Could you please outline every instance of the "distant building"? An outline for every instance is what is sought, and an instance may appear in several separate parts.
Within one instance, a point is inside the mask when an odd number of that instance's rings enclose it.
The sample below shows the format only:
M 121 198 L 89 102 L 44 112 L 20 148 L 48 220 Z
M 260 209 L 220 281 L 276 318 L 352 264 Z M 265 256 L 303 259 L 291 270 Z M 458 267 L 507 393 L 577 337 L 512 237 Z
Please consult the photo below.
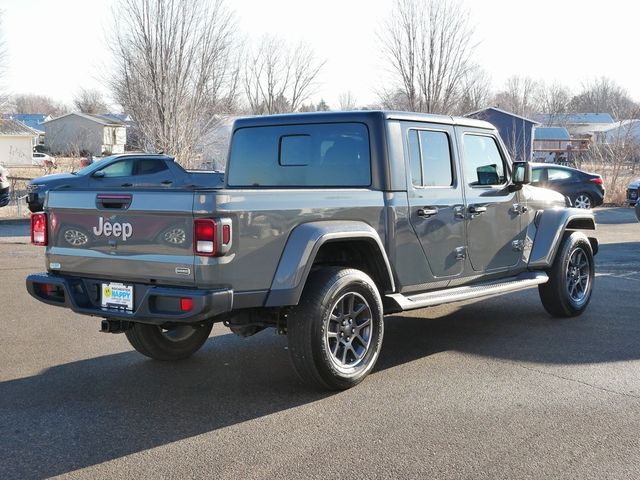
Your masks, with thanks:
M 618 144 L 623 146 L 631 142 L 635 142 L 636 146 L 640 146 L 640 119 L 630 119 L 613 123 L 610 128 L 603 132 L 602 138 L 602 142 L 606 144 Z
M 563 127 L 536 127 L 534 131 L 534 138 L 533 157 L 535 161 L 548 163 L 567 164 L 571 164 L 576 163 L 580 155 L 589 150 L 590 144 L 590 140 L 583 138 L 572 138 L 568 130 Z
M 126 126 L 123 122 L 102 116 L 74 112 L 44 122 L 45 134 L 45 144 L 53 154 L 79 154 L 96 156 L 121 153 L 125 152 L 126 136 Z
M 565 127 L 573 138 L 583 138 L 588 139 L 593 142 L 600 142 L 603 138 L 603 132 L 611 128 L 615 122 L 609 113 L 578 113 L 576 114 L 538 114 L 533 116 L 534 119 L 544 126 L 556 126 Z
M 2 118 L 8 119 L 15 120 L 37 132 L 38 136 L 38 143 L 43 145 L 44 141 L 44 128 L 43 123 L 51 119 L 50 115 L 46 114 L 27 114 L 14 113 L 10 114 L 5 114 Z
M 533 130 L 538 122 L 495 107 L 491 107 L 467 114 L 466 117 L 487 121 L 495 126 L 498 130 L 502 139 L 506 146 L 509 153 L 514 161 L 527 161 L 531 160 L 533 153 Z
M 7 119 L 0 119 L 0 163 L 9 166 L 17 166 L 32 165 L 32 160 L 33 148 L 38 140 L 38 133 L 25 125 L 15 120 Z

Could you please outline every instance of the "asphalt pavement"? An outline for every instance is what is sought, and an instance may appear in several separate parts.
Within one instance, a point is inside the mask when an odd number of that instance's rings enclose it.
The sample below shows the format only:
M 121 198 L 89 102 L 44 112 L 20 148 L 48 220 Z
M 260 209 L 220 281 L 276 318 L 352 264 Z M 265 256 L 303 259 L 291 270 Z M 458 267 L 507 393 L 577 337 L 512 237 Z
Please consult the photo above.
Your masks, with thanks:
M 201 351 L 186 361 L 171 364 L 152 361 L 134 352 L 123 335 L 99 334 L 100 321 L 39 303 L 26 294 L 24 276 L 44 269 L 43 249 L 28 245 L 27 223 L 0 223 L 0 479 L 49 478 L 172 478 L 269 479 L 330 478 L 503 479 L 548 478 L 579 479 L 640 479 L 640 226 L 631 209 L 598 209 L 600 251 L 596 258 L 597 274 L 592 301 L 586 313 L 578 318 L 557 321 L 544 312 L 535 289 L 501 297 L 422 310 L 386 318 L 383 350 L 375 371 L 359 386 L 342 393 L 318 393 L 298 383 L 289 361 L 285 338 L 268 331 L 243 340 L 218 325 Z

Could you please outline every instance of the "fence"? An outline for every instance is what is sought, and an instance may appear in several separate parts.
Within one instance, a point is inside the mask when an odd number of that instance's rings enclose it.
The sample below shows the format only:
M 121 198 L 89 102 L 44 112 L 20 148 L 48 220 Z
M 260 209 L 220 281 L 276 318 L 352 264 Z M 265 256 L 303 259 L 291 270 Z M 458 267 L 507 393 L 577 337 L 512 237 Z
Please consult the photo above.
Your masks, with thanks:
M 7 207 L 14 206 L 17 210 L 17 216 L 22 217 L 28 208 L 26 203 L 27 191 L 27 183 L 32 180 L 32 178 L 26 177 L 13 177 L 9 176 L 8 179 L 10 183 L 10 201 Z

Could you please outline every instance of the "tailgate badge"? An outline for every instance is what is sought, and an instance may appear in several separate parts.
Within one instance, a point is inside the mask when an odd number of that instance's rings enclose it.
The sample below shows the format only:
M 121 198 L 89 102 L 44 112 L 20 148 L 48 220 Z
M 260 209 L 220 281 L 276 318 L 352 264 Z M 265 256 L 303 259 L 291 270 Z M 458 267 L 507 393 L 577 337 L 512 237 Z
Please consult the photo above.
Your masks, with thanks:
M 49 264 L 49 268 L 52 270 L 57 270 L 61 269 L 61 264 L 56 262 L 52 262 Z
M 190 268 L 186 267 L 176 267 L 175 269 L 175 273 L 179 275 L 190 275 L 191 273 L 191 272 Z

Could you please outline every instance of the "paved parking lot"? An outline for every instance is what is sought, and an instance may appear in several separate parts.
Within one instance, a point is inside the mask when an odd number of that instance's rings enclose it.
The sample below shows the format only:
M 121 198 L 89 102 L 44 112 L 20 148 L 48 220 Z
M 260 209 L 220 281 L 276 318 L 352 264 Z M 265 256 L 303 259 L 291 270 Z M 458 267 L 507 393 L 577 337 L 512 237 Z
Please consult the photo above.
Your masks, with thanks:
M 597 212 L 601 250 L 596 258 L 597 272 L 594 295 L 587 313 L 578 319 L 554 320 L 544 312 L 535 289 L 499 298 L 435 308 L 387 318 L 383 351 L 375 372 L 361 385 L 347 392 L 328 394 L 308 391 L 297 382 L 289 362 L 285 339 L 267 331 L 244 340 L 217 326 L 203 349 L 188 361 L 172 364 L 151 361 L 133 351 L 123 335 L 98 334 L 100 321 L 36 302 L 26 294 L 23 277 L 44 267 L 42 250 L 27 244 L 25 224 L 0 224 L 0 479 L 63 476 L 70 478 L 390 478 L 485 479 L 544 478 L 640 478 L 640 228 L 631 209 L 604 209 Z

